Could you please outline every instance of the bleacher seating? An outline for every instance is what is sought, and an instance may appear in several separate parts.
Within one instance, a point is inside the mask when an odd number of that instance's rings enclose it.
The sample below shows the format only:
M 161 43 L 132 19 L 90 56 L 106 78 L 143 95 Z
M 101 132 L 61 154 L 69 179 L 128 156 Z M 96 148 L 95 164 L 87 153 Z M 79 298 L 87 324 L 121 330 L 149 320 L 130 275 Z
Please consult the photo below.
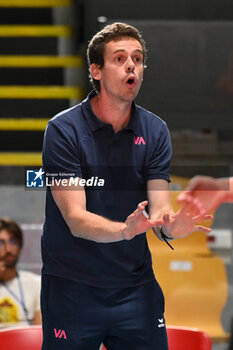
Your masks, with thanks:
M 56 23 L 54 13 L 59 7 L 66 11 L 72 5 L 71 0 L 0 0 L 1 23 L 0 28 L 0 134 L 1 141 L 0 158 L 0 166 L 25 166 L 30 165 L 41 166 L 41 150 L 44 130 L 48 120 L 58 112 L 69 107 L 71 103 L 79 102 L 84 95 L 82 85 L 75 84 L 75 79 L 68 79 L 67 76 L 76 76 L 78 81 L 79 70 L 83 68 L 83 58 L 72 49 L 73 29 L 71 23 Z

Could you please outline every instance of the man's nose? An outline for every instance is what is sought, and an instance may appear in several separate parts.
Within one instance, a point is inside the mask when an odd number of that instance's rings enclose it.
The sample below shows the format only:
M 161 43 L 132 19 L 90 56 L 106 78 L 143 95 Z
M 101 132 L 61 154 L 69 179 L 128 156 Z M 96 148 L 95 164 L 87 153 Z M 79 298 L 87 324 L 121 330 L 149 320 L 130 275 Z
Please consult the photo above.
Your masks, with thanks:
M 134 71 L 135 67 L 134 61 L 130 58 L 127 60 L 127 72 L 129 72 Z
M 11 245 L 9 243 L 5 242 L 3 249 L 5 253 L 6 254 L 10 252 L 11 252 Z
M 12 249 L 12 244 L 10 242 L 6 242 L 5 247 L 7 248 L 5 248 L 7 252 L 11 251 Z

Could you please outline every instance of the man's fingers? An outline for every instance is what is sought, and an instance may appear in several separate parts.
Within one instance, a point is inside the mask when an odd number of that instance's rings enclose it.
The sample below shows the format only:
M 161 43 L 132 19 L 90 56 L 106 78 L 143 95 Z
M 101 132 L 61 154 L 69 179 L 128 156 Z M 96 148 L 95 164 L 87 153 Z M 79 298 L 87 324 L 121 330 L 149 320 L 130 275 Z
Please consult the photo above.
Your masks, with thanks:
M 201 202 L 198 198 L 194 198 L 190 193 L 192 192 L 182 192 L 177 198 L 177 203 L 182 205 L 183 206 L 182 211 L 184 213 L 195 215 L 204 215 L 205 213 L 203 206 Z
M 148 201 L 142 201 L 144 202 L 140 202 L 138 205 L 138 209 L 142 210 L 146 208 L 145 207 L 148 203 Z
M 213 215 L 209 214 L 205 214 L 203 218 L 205 220 L 212 220 L 214 218 Z
M 200 225 L 196 225 L 195 228 L 198 232 L 199 231 L 207 233 L 211 232 L 211 229 L 207 227 Z
M 170 218 L 169 214 L 167 213 L 163 215 L 163 219 L 165 222 L 169 222 Z
M 149 201 L 144 200 L 146 201 L 141 202 L 141 205 L 146 206 L 147 206 L 148 202 Z
M 192 198 L 189 193 L 188 191 L 184 191 L 186 192 L 181 192 L 177 197 L 177 202 L 180 203 L 189 203 L 192 199 Z
M 196 199 L 189 200 L 187 203 L 183 202 L 183 206 L 180 213 L 183 214 L 191 215 L 192 217 L 197 216 L 202 216 L 206 213 L 201 202 L 198 199 L 194 198 Z
M 193 217 L 194 222 L 195 221 L 206 220 L 211 220 L 213 219 L 213 215 L 209 214 L 206 214 L 202 215 L 197 215 Z
M 133 219 L 135 218 L 135 214 L 133 213 L 129 215 L 127 219 L 130 219 L 128 220 Z
M 165 222 L 163 219 L 159 219 L 152 221 L 153 220 L 148 220 L 152 226 L 160 226 L 166 223 Z
M 142 212 L 143 210 L 144 212 L 146 205 L 147 207 L 148 202 L 146 201 L 142 201 L 144 202 L 139 203 L 137 207 L 136 212 L 138 210 Z
M 149 203 L 146 201 L 142 201 L 144 202 L 139 203 L 137 208 L 134 213 L 138 215 L 140 214 L 144 214 L 142 215 L 146 218 L 144 219 L 149 219 L 149 216 L 145 210 L 145 206 Z

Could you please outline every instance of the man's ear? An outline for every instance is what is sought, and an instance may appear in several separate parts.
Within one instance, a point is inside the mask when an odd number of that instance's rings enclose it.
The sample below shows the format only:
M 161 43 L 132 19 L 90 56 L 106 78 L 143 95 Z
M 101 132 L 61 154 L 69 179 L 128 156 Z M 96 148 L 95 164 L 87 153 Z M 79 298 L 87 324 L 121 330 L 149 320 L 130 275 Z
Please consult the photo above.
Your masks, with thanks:
M 94 63 L 90 65 L 90 72 L 92 76 L 95 80 L 100 80 L 102 76 L 101 74 L 101 70 L 98 64 Z

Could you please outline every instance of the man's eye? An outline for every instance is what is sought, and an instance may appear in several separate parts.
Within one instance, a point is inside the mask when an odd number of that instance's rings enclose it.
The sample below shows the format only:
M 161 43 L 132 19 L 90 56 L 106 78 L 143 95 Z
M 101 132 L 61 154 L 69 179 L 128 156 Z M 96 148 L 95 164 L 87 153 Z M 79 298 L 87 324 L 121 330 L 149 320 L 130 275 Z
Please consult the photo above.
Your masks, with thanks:
M 138 62 L 142 62 L 142 58 L 140 57 L 135 57 L 134 61 L 135 59 L 135 62 L 140 63 Z
M 121 62 L 123 61 L 122 57 L 116 57 L 116 61 Z
M 18 245 L 18 241 L 14 238 L 11 238 L 9 241 L 10 244 L 13 245 Z

